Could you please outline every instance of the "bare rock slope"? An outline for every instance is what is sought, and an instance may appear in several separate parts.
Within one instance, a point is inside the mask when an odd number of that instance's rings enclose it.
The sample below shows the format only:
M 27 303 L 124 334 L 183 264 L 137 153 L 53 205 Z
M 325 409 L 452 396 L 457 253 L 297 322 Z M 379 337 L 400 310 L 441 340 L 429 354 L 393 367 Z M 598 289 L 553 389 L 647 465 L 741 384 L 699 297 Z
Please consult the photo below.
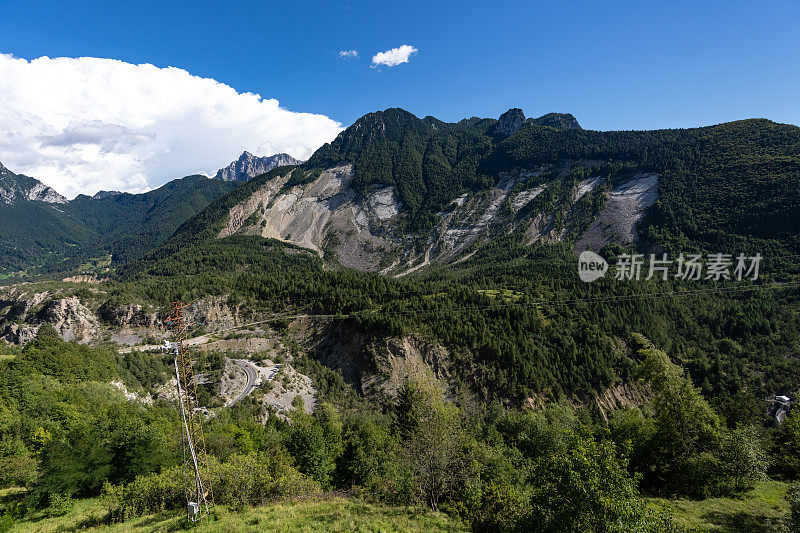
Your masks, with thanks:
M 0 163 L 0 202 L 5 204 L 12 205 L 22 201 L 39 201 L 54 204 L 62 204 L 67 202 L 67 199 L 48 186 L 33 178 L 20 174 L 15 174 L 9 170 Z
M 406 214 L 393 185 L 374 185 L 360 191 L 352 187 L 353 164 L 345 163 L 325 170 L 309 183 L 287 186 L 295 172 L 307 172 L 298 167 L 266 182 L 249 197 L 231 208 L 219 238 L 237 233 L 264 236 L 300 246 L 352 268 L 400 276 L 416 271 L 432 262 L 447 263 L 465 260 L 483 243 L 495 236 L 517 231 L 525 235 L 528 243 L 570 241 L 580 248 L 600 248 L 610 241 L 631 242 L 639 238 L 636 227 L 644 212 L 658 197 L 658 174 L 640 174 L 616 179 L 611 183 L 599 174 L 570 182 L 569 173 L 575 166 L 596 166 L 597 162 L 577 161 L 502 174 L 494 188 L 462 194 L 437 216 L 438 224 L 431 230 L 410 235 L 406 230 Z M 600 214 L 593 213 L 587 206 L 604 204 Z

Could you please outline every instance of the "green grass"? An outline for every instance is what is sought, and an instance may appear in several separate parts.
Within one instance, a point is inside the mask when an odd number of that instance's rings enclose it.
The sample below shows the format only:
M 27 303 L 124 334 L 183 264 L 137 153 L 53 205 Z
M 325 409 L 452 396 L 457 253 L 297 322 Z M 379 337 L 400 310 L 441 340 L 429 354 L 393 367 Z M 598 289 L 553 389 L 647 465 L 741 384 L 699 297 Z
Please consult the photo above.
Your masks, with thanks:
M 4 345 L 0 341 L 0 362 L 10 360 L 15 358 L 21 350 L 20 347 L 11 345 Z M 0 490 L 0 496 L 1 498 L 5 490 Z
M 84 263 L 77 267 L 75 270 L 79 272 L 90 271 L 96 269 L 107 268 L 111 266 L 112 256 L 109 254 L 103 256 L 91 258 Z
M 477 291 L 493 298 L 501 298 L 509 302 L 514 302 L 519 300 L 523 297 L 522 293 L 513 290 L 507 289 L 479 289 Z
M 780 521 L 789 515 L 789 505 L 785 498 L 788 484 L 775 481 L 766 481 L 758 484 L 755 489 L 744 494 L 739 498 L 711 498 L 704 500 L 650 498 L 647 503 L 654 509 L 661 511 L 670 516 L 676 525 L 692 530 L 719 532 L 765 532 L 780 531 Z
M 221 506 L 216 507 L 212 517 L 207 518 L 198 526 L 190 527 L 181 512 L 167 512 L 143 517 L 116 524 L 104 524 L 107 513 L 97 499 L 78 500 L 67 514 L 59 517 L 33 517 L 31 521 L 16 522 L 11 532 L 56 532 L 89 529 L 113 532 L 161 532 L 191 529 L 197 532 L 237 532 L 241 531 L 280 532 L 288 531 L 295 532 L 461 532 L 469 531 L 463 524 L 440 513 L 436 513 L 424 508 L 388 507 L 339 498 L 295 503 L 283 503 L 235 512 Z

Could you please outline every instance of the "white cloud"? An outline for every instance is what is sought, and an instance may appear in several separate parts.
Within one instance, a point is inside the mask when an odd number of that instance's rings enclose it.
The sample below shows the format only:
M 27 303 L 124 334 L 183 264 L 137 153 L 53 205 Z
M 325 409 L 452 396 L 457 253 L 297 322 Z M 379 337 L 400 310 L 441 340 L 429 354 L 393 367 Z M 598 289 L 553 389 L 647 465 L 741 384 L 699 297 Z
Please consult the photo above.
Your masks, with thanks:
M 372 59 L 372 68 L 382 65 L 390 67 L 409 62 L 410 56 L 414 53 L 418 52 L 418 49 L 410 45 L 405 45 L 375 54 Z
M 211 174 L 237 157 L 244 150 L 261 155 L 286 152 L 297 158 L 306 158 L 318 147 L 334 138 L 341 129 L 340 124 L 323 115 L 292 112 L 281 108 L 277 100 L 250 93 L 239 93 L 231 87 L 211 79 L 194 76 L 179 68 L 159 68 L 149 64 L 135 65 L 116 60 L 97 58 L 40 58 L 29 61 L 0 53 L 0 161 L 12 171 L 32 176 L 70 197 L 80 193 L 92 194 L 101 189 L 140 192 L 156 187 L 172 179 L 194 173 Z
M 339 56 L 343 58 L 358 58 L 358 51 L 354 49 L 349 49 L 351 50 L 342 50 L 339 52 Z

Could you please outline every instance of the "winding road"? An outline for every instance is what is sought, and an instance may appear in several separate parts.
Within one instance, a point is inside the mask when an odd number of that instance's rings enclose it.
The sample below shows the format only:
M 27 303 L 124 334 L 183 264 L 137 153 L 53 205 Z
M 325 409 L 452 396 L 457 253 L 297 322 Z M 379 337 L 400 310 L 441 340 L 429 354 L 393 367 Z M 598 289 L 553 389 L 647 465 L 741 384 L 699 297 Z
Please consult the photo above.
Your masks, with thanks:
M 252 362 L 245 359 L 234 359 L 233 362 L 239 367 L 244 370 L 246 377 L 246 383 L 244 388 L 240 394 L 226 406 L 230 407 L 234 405 L 250 394 L 254 388 L 260 384 L 259 375 L 259 371 Z M 273 366 L 270 374 L 264 381 L 271 381 L 278 372 L 280 368 L 280 364 Z
M 228 406 L 232 406 L 250 394 L 257 384 L 259 374 L 255 367 L 249 361 L 241 359 L 236 359 L 232 361 L 238 366 L 244 370 L 246 377 L 246 383 L 244 388 L 242 391 Z

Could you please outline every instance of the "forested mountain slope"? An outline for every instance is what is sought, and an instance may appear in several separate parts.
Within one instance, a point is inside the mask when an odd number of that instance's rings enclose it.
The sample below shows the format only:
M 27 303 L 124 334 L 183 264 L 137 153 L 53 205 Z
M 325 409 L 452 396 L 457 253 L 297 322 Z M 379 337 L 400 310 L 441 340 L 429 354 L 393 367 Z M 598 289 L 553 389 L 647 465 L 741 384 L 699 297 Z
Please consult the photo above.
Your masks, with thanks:
M 119 263 L 142 256 L 162 243 L 185 221 L 203 209 L 213 200 L 228 193 L 236 188 L 237 184 L 210 179 L 200 175 L 195 175 L 171 181 L 159 188 L 144 194 L 123 193 L 100 199 L 91 198 L 81 195 L 67 204 L 67 211 L 84 223 L 87 228 L 98 235 L 98 240 L 92 243 L 93 251 L 112 254 L 114 262 Z
M 222 237 L 233 233 L 256 234 L 303 246 L 349 267 L 398 275 L 407 274 L 431 262 L 449 263 L 467 257 L 484 243 L 506 234 L 519 235 L 524 242 L 564 242 L 580 250 L 591 248 L 598 251 L 610 244 L 634 244 L 645 251 L 662 248 L 725 251 L 797 252 L 800 241 L 800 128 L 761 120 L 748 120 L 697 129 L 618 132 L 583 131 L 571 115 L 550 114 L 531 121 L 515 108 L 497 120 L 474 118 L 448 124 L 431 117 L 420 119 L 399 108 L 365 115 L 299 167 L 282 167 L 254 179 L 234 195 L 220 200 L 198 219 L 180 230 L 179 239 Z
M 662 291 L 708 289 L 708 284 L 671 281 L 578 283 L 573 253 L 588 246 L 611 257 L 629 244 L 642 250 L 760 252 L 766 257 L 761 282 L 793 280 L 795 263 L 782 257 L 797 251 L 799 128 L 757 119 L 697 129 L 644 132 L 598 132 L 583 130 L 567 115 L 529 120 L 513 109 L 497 120 L 472 118 L 453 124 L 392 109 L 364 116 L 300 166 L 279 167 L 249 181 L 216 200 L 186 221 L 160 249 L 127 263 L 104 300 L 88 306 L 101 322 L 120 304 L 163 306 L 173 299 L 221 298 L 254 314 L 339 314 L 368 340 L 355 349 L 369 360 L 375 344 L 389 337 L 422 333 L 448 349 L 456 371 L 447 375 L 486 396 L 517 400 L 541 394 L 554 396 L 598 393 L 628 379 L 631 365 L 623 343 L 636 332 L 683 356 L 695 377 L 722 399 L 743 387 L 767 393 L 790 386 L 795 376 L 794 303 L 788 289 L 720 296 L 713 293 L 673 300 L 656 297 Z M 114 243 L 136 243 L 132 234 L 156 245 L 167 233 L 146 233 L 163 216 L 174 222 L 204 203 L 203 186 L 223 183 L 191 176 L 143 196 L 117 195 L 101 200 L 80 198 L 71 203 L 83 206 L 85 225 L 96 235 L 111 235 Z M 1 324 L 8 339 L 27 338 L 57 305 L 42 299 L 32 308 L 9 295 Z M 137 214 L 126 219 L 142 229 L 141 233 L 114 234 L 121 205 Z M 597 296 L 615 298 L 636 296 L 624 305 L 580 304 Z M 197 202 L 186 207 L 187 191 L 197 186 Z M 366 275 L 340 266 L 383 273 Z M 167 206 L 187 208 L 172 215 Z M 660 316 L 681 316 L 665 323 Z M 561 306 L 549 302 L 578 302 Z
M 0 173 L 4 201 L 0 203 L 0 276 L 9 276 L 18 271 L 26 271 L 30 274 L 67 271 L 76 267 L 86 260 L 111 255 L 115 263 L 141 256 L 164 242 L 180 224 L 207 206 L 209 202 L 232 191 L 237 184 L 209 179 L 203 176 L 191 176 L 173 181 L 155 190 L 142 194 L 119 193 L 90 197 L 83 195 L 68 201 L 33 178 L 14 174 L 3 167 Z
M 448 347 L 459 371 L 449 376 L 489 395 L 510 398 L 597 392 L 629 379 L 631 364 L 624 342 L 633 333 L 642 334 L 685 360 L 698 382 L 721 401 L 743 387 L 765 394 L 791 386 L 798 370 L 795 352 L 796 305 L 791 288 L 720 295 L 708 291 L 711 282 L 619 282 L 608 280 L 589 285 L 578 282 L 573 253 L 582 246 L 601 250 L 610 258 L 628 244 L 645 250 L 759 252 L 766 256 L 761 279 L 764 284 L 794 278 L 793 261 L 781 258 L 797 252 L 799 184 L 800 128 L 757 119 L 697 129 L 644 132 L 593 132 L 574 127 L 555 128 L 520 118 L 512 109 L 499 120 L 474 118 L 451 124 L 392 109 L 364 116 L 300 166 L 277 168 L 244 184 L 185 223 L 161 249 L 124 269 L 120 294 L 131 292 L 149 301 L 217 295 L 262 311 L 342 314 L 373 340 L 420 331 Z M 701 290 L 699 295 L 673 299 L 657 297 L 661 292 Z M 337 264 L 385 274 L 368 275 L 337 268 Z M 606 305 L 604 299 L 631 298 L 629 302 Z M 282 249 L 275 240 L 293 245 Z

